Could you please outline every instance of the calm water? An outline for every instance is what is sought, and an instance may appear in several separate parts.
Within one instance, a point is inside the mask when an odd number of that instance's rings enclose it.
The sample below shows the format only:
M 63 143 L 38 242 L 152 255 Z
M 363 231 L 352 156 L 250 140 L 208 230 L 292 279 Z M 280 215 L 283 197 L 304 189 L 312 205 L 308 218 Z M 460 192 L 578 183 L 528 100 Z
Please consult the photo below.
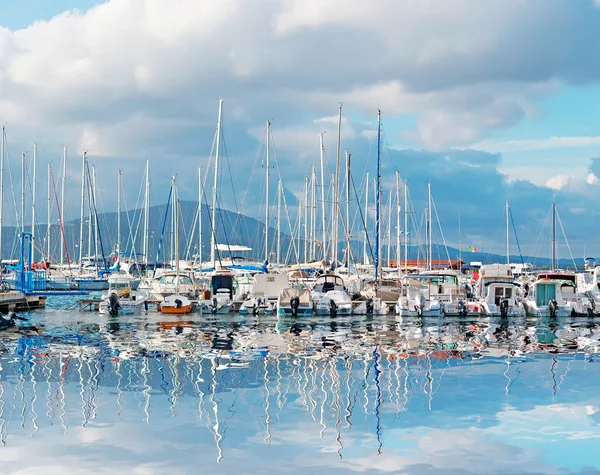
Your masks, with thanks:
M 480 320 L 401 320 L 391 317 L 304 320 L 300 325 L 270 317 L 194 316 L 183 322 L 155 314 L 114 318 L 58 309 L 66 303 L 55 299 L 45 311 L 35 312 L 20 329 L 0 332 L 0 473 L 52 474 L 299 473 L 402 473 L 413 474 L 600 473 L 600 321 Z

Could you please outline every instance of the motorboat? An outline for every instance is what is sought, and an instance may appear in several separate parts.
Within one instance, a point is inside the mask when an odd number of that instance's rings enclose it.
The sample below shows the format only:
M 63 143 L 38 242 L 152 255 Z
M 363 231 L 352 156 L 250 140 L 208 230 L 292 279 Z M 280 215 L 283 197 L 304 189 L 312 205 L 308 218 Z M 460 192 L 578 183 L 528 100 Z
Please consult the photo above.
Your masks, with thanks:
M 210 291 L 205 291 L 200 305 L 202 313 L 228 314 L 233 304 L 233 298 L 235 286 L 235 281 L 234 276 L 231 272 L 223 271 L 217 271 L 211 276 Z
M 352 313 L 355 315 L 387 315 L 389 312 L 389 308 L 387 304 L 379 297 L 373 296 L 367 296 L 367 298 L 359 303 L 359 305 L 353 309 Z
M 343 280 L 340 276 L 333 274 L 325 274 L 320 276 L 316 279 L 315 283 L 311 290 L 312 298 L 315 304 L 323 298 L 327 292 L 332 291 L 347 291 Z
M 457 272 L 449 271 L 430 271 L 420 274 L 408 274 L 403 278 L 402 287 L 402 292 L 396 304 L 396 311 L 399 316 L 407 316 L 438 317 L 443 314 L 454 315 L 467 315 L 471 312 L 475 314 L 475 309 L 469 307 L 466 297 L 460 294 Z
M 161 300 L 170 295 L 182 295 L 189 298 L 197 295 L 197 288 L 190 276 L 190 275 L 173 271 L 163 273 L 157 280 L 151 282 L 149 288 L 150 292 L 157 300 Z
M 282 290 L 278 298 L 277 305 L 277 314 L 281 316 L 304 316 L 302 317 L 312 316 L 313 312 L 313 303 L 310 290 L 302 288 L 295 288 L 291 287 Z
M 278 297 L 282 290 L 289 287 L 289 280 L 287 274 L 267 274 L 261 273 L 254 275 L 252 288 L 248 296 L 240 306 L 239 311 L 240 314 L 246 314 L 250 313 L 257 314 L 268 314 L 274 311 Z
M 507 264 L 483 265 L 479 272 L 479 280 L 478 284 L 480 299 L 479 301 L 480 313 L 485 316 L 502 317 L 520 317 L 525 316 L 525 312 L 520 302 L 520 295 L 519 295 L 521 284 L 515 281 L 511 266 Z
M 187 296 L 183 295 L 174 294 L 165 297 L 162 302 L 159 303 L 158 308 L 161 313 L 170 314 L 187 314 L 191 313 L 193 309 L 193 305 L 191 301 Z
M 537 279 L 531 284 L 525 284 L 525 294 L 522 302 L 527 316 L 544 317 L 566 317 L 572 315 L 574 311 L 573 302 L 573 297 L 575 297 L 576 283 L 576 275 L 569 273 L 551 272 L 539 273 Z
M 132 282 L 134 278 L 128 275 L 122 274 L 113 274 L 107 280 L 109 287 L 107 291 L 103 293 L 102 300 L 99 305 L 100 314 L 108 315 L 131 314 L 139 313 L 143 307 L 147 310 L 147 294 L 143 292 L 137 292 L 132 289 Z
M 317 315 L 326 315 L 335 316 L 350 315 L 352 312 L 352 301 L 346 292 L 341 290 L 333 290 L 325 293 L 317 303 L 316 310 Z

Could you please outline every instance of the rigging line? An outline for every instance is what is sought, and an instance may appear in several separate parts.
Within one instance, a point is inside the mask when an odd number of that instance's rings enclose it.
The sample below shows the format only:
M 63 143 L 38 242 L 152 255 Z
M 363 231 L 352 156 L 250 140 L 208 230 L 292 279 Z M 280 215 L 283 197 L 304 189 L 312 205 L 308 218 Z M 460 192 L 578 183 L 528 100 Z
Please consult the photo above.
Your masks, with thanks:
M 209 218 L 209 222 L 211 230 L 211 235 L 213 236 L 215 244 L 216 249 L 215 249 L 217 260 L 218 260 L 220 265 L 222 266 L 221 255 L 217 245 L 216 247 L 217 241 L 217 230 L 215 225 L 214 229 L 214 233 L 213 234 L 212 216 L 208 204 L 206 194 L 206 189 L 204 186 L 202 192 L 204 200 L 207 204 L 205 205 L 207 209 L 207 213 Z
M 89 169 L 89 163 L 90 162 L 86 161 L 87 176 L 88 182 L 88 191 L 90 199 L 90 209 L 93 209 L 94 217 L 96 224 L 96 237 L 99 241 L 100 246 L 101 254 L 103 261 L 104 268 L 106 269 L 106 262 L 103 244 L 101 232 L 100 227 L 100 223 L 96 206 L 95 193 L 93 193 L 93 189 L 91 179 L 91 175 Z M 96 265 L 97 267 L 97 259 L 95 259 Z
M 273 146 L 273 152 L 277 169 L 278 174 L 280 181 L 282 178 L 274 139 L 271 131 L 271 142 Z M 291 222 L 289 214 L 289 210 L 285 193 L 282 192 L 281 195 L 283 199 L 289 229 L 292 230 Z M 291 246 L 293 246 L 296 262 L 299 266 L 299 254 L 294 236 L 292 233 L 290 237 L 291 242 Z
M 124 190 L 123 183 L 121 183 L 121 188 L 123 199 L 125 204 L 127 219 L 129 227 L 129 239 L 131 246 L 130 247 L 128 242 L 124 249 L 130 248 L 130 258 L 137 257 L 135 249 L 138 234 L 143 214 L 143 210 L 140 204 L 143 189 L 145 189 L 145 184 L 146 178 L 144 173 L 140 186 L 133 214 L 133 222 L 137 221 L 137 223 L 135 235 L 132 234 L 132 224 Z
M 62 211 L 59 206 L 58 197 L 56 190 L 54 175 L 51 168 L 51 176 L 55 199 L 58 212 L 58 216 L 60 225 L 61 234 L 68 265 L 69 273 L 71 273 L 71 261 L 69 257 L 68 248 L 66 239 L 65 235 L 64 226 L 62 215 Z
M 552 208 L 550 208 L 547 213 L 543 224 L 538 235 L 534 248 L 534 253 L 532 254 L 534 257 L 533 261 L 533 265 L 535 266 L 537 261 L 537 256 L 541 253 L 539 253 L 542 243 L 543 238 L 543 234 L 546 229 L 547 224 L 550 218 L 552 210 Z
M 509 205 L 509 215 L 512 225 L 518 250 L 522 265 L 524 266 L 525 265 L 518 237 L 517 232 L 512 213 L 512 209 Z
M 565 240 L 565 242 L 575 269 L 575 272 L 577 272 L 577 266 L 569 244 L 567 239 L 563 225 L 558 212 L 559 211 L 555 210 L 557 218 L 559 224 Z
M 359 209 L 359 214 L 363 229 L 364 230 L 371 259 L 374 259 L 374 254 L 372 246 L 370 240 L 368 231 L 366 227 L 366 223 L 360 202 L 358 199 L 357 191 L 355 186 L 354 179 L 353 175 L 351 173 L 350 179 L 357 201 L 358 211 Z

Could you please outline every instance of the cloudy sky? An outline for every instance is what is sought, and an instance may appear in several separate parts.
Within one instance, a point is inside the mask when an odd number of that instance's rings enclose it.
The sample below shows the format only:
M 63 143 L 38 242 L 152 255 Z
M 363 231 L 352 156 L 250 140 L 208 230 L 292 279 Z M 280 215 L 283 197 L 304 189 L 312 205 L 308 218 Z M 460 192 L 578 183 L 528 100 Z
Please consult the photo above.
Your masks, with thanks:
M 425 203 L 426 185 L 430 181 L 447 242 L 458 243 L 457 221 L 461 214 L 462 242 L 500 252 L 504 249 L 503 202 L 510 200 L 523 252 L 549 255 L 549 229 L 541 231 L 554 198 L 574 255 L 600 254 L 599 231 L 600 157 L 600 58 L 597 53 L 600 40 L 600 2 L 540 0 L 369 1 L 365 0 L 224 0 L 217 2 L 190 0 L 18 0 L 0 2 L 0 121 L 7 126 L 8 149 L 18 189 L 19 156 L 37 142 L 41 168 L 50 160 L 58 171 L 63 143 L 69 148 L 69 189 L 73 199 L 65 214 L 76 215 L 80 154 L 85 148 L 96 165 L 103 208 L 115 209 L 116 168 L 122 167 L 131 208 L 137 199 L 145 160 L 151 160 L 154 203 L 165 202 L 170 175 L 177 174 L 182 199 L 197 196 L 197 166 L 206 166 L 213 140 L 219 97 L 224 99 L 224 131 L 229 165 L 242 211 L 257 214 L 248 203 L 259 200 L 264 120 L 271 120 L 282 177 L 289 192 L 298 195 L 311 164 L 319 164 L 319 132 L 325 132 L 327 157 L 334 160 L 337 105 L 343 103 L 342 149 L 352 152 L 357 187 L 366 171 L 374 171 L 374 135 L 377 107 L 382 109 L 384 134 L 382 161 L 385 183 L 391 184 L 396 168 L 409 184 L 417 217 Z M 560 257 L 569 256 L 562 244 Z M 234 200 L 222 198 L 231 209 Z

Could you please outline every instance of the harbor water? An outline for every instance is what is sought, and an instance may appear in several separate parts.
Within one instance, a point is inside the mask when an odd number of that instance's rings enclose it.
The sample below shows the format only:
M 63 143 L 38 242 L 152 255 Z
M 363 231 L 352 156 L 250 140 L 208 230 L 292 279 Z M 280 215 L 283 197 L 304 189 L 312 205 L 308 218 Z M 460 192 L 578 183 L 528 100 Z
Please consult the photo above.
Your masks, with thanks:
M 368 317 L 282 319 L 275 316 L 206 315 L 196 314 L 177 319 L 150 311 L 132 316 L 106 317 L 94 312 L 66 311 L 67 298 L 49 297 L 46 309 L 22 314 L 30 320 L 0 334 L 0 472 L 12 474 L 119 474 L 272 473 L 533 474 L 600 473 L 600 321 L 589 319 L 477 319 Z

